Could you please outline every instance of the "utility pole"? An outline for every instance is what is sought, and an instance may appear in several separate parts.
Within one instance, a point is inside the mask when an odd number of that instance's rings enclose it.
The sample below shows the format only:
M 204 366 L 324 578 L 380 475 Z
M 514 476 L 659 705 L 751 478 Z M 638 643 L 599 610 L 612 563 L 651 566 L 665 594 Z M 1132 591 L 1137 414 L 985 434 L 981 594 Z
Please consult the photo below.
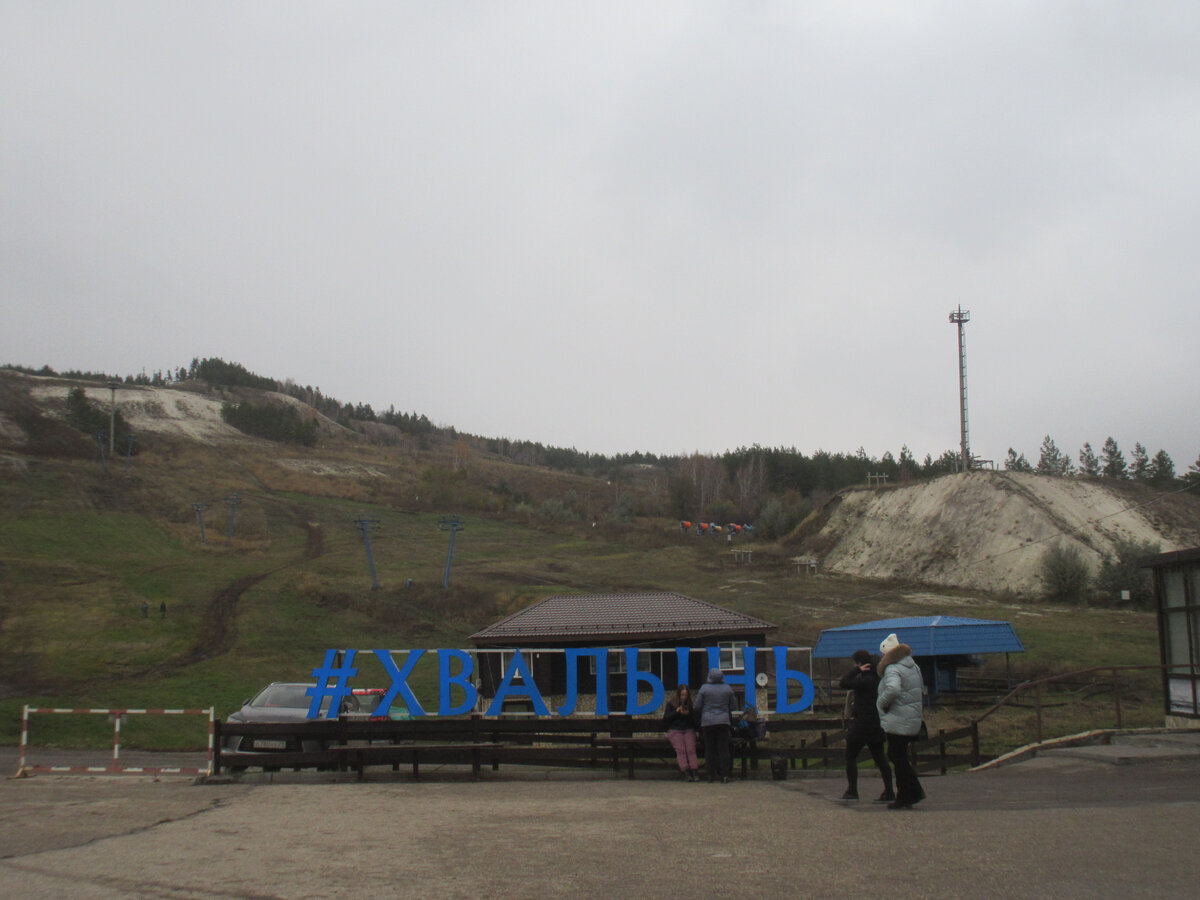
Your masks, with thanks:
M 104 439 L 105 435 L 102 431 L 93 433 L 98 444 L 102 466 L 107 472 L 107 461 L 105 453 Z
M 110 419 L 109 442 L 109 455 L 114 456 L 115 438 L 115 392 L 119 384 L 111 381 L 108 385 L 111 393 L 110 404 Z
M 439 520 L 439 530 L 450 532 L 449 547 L 443 583 L 443 589 L 449 589 L 451 569 L 456 536 L 457 532 L 464 529 L 465 525 L 459 516 L 445 516 Z
M 227 535 L 227 540 L 231 545 L 233 537 L 236 511 L 237 506 L 242 502 L 240 497 L 236 495 L 230 495 L 224 499 L 230 506 L 230 514 Z
M 378 590 L 381 586 L 377 578 L 375 565 L 369 536 L 369 532 L 378 526 L 379 520 L 365 517 L 361 517 L 354 522 L 360 529 L 362 533 L 373 590 Z
M 964 326 L 970 319 L 970 310 L 963 310 L 960 304 L 957 310 L 951 312 L 949 316 L 950 323 L 957 325 L 959 357 L 960 428 L 961 446 L 961 470 L 965 472 L 969 471 L 971 466 L 971 455 L 969 447 L 967 399 L 967 378 L 965 336 Z
M 201 542 L 204 546 L 207 543 L 206 538 L 205 525 L 203 515 L 204 511 L 209 508 L 209 503 L 197 502 L 192 505 L 197 514 L 199 525 Z

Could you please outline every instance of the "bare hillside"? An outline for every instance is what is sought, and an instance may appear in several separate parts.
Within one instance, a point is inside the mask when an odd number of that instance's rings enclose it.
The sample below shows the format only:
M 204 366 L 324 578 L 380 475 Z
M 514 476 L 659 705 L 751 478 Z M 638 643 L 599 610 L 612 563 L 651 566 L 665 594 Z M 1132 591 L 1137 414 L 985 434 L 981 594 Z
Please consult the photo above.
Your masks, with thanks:
M 253 440 L 225 422 L 220 412 L 223 401 L 239 398 L 236 391 L 227 389 L 218 393 L 202 393 L 177 387 L 158 387 L 143 385 L 121 384 L 116 391 L 117 408 L 132 430 L 139 434 L 157 434 L 212 444 L 242 442 Z M 70 381 L 56 377 L 43 377 L 7 372 L 4 376 L 12 388 L 25 392 L 42 412 L 61 418 L 65 412 L 67 394 L 72 387 L 82 387 L 88 399 L 103 409 L 108 409 L 112 396 L 108 386 Z M 326 434 L 346 431 L 307 405 L 286 394 L 260 391 L 249 391 L 256 400 L 267 399 L 272 402 L 293 407 L 305 418 L 315 418 Z M 0 403 L 0 437 L 19 446 L 23 439 L 22 431 L 4 405 Z
M 1135 485 L 1109 486 L 1098 480 L 1044 477 L 1028 474 L 980 471 L 943 477 L 927 483 L 882 489 L 847 491 L 838 498 L 819 531 L 805 539 L 804 548 L 819 555 L 825 571 L 878 579 L 893 579 L 948 586 L 1033 593 L 1040 591 L 1039 566 L 1044 550 L 1058 540 L 1079 547 L 1094 568 L 1119 540 L 1160 542 L 1163 552 L 1200 544 L 1200 502 L 1188 495 L 1163 496 Z

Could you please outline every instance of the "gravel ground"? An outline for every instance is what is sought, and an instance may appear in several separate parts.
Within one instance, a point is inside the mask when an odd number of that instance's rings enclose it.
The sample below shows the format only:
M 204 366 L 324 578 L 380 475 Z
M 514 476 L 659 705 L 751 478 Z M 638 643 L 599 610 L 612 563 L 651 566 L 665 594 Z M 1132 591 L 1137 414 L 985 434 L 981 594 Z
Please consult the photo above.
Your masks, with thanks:
M 468 768 L 430 768 L 417 783 L 406 775 L 371 771 L 363 784 L 345 776 L 309 773 L 256 774 L 206 783 L 178 777 L 42 776 L 0 782 L 0 896 L 30 898 L 315 898 L 362 895 L 459 897 L 733 895 L 875 896 L 898 889 L 925 897 L 958 897 L 998 892 L 1007 897 L 1192 897 L 1195 893 L 1194 844 L 1200 829 L 1200 758 L 1136 763 L 1049 755 L 992 771 L 925 779 L 929 799 L 915 810 L 895 813 L 874 802 L 841 803 L 842 779 L 835 774 L 717 785 L 684 783 L 660 774 L 628 780 L 603 769 L 591 772 L 512 768 L 473 779 Z M 867 769 L 859 782 L 866 797 L 879 783 Z

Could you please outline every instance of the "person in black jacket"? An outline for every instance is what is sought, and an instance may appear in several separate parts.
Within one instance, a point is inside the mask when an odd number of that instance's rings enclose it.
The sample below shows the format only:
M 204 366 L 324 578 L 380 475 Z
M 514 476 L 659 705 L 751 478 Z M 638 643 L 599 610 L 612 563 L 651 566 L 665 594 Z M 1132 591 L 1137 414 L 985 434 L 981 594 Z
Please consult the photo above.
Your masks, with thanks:
M 884 748 L 886 736 L 881 726 L 876 700 L 880 677 L 875 668 L 876 661 L 867 650 L 856 650 L 852 658 L 854 666 L 840 681 L 840 687 L 853 692 L 853 712 L 846 734 L 845 760 L 848 786 L 841 800 L 858 800 L 858 757 L 864 746 L 868 747 L 883 780 L 884 790 L 878 802 L 890 802 L 895 799 L 892 774 Z

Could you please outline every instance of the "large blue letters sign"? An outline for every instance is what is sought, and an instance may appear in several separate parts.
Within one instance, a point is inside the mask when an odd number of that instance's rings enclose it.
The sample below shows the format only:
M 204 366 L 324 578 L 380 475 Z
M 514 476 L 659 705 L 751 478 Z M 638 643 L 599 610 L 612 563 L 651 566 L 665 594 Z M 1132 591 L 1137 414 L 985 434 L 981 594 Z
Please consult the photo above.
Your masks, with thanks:
M 757 673 L 768 668 L 755 651 L 769 651 L 776 684 L 776 714 L 798 713 L 811 707 L 814 697 L 814 685 L 807 673 L 787 668 L 787 647 L 762 648 L 744 647 L 742 671 L 726 675 L 726 683 L 743 686 L 749 704 L 753 705 Z M 475 708 L 478 698 L 477 688 L 471 679 L 475 662 L 467 650 L 441 649 L 433 651 L 438 660 L 439 716 L 464 715 Z M 308 718 L 318 718 L 322 699 L 331 698 L 325 717 L 336 719 L 341 700 L 354 691 L 349 682 L 359 673 L 352 665 L 357 651 L 344 650 L 344 661 L 339 665 L 339 652 L 329 649 L 322 665 L 311 672 L 317 683 L 306 691 L 312 699 Z M 487 708 L 486 715 L 498 715 L 506 698 L 526 697 L 538 717 L 552 715 L 533 679 L 528 662 L 520 649 L 513 650 L 495 694 Z M 666 692 L 661 677 L 638 668 L 639 648 L 620 648 L 626 663 L 626 715 L 654 714 L 661 706 Z M 373 714 L 385 717 L 398 697 L 413 717 L 428 715 L 406 682 L 425 650 L 408 650 L 403 666 L 398 668 L 392 657 L 396 651 L 373 650 L 391 683 Z M 558 717 L 574 714 L 579 696 L 579 666 L 585 658 L 593 660 L 597 671 L 605 672 L 608 655 L 614 648 L 569 648 L 564 650 L 567 676 L 565 702 L 553 711 Z M 603 716 L 610 714 L 607 678 L 596 679 L 595 715 Z M 675 647 L 677 671 L 687 671 L 691 654 L 696 648 Z M 702 648 L 710 668 L 717 668 L 720 655 L 718 647 Z M 452 690 L 456 686 L 464 692 L 464 700 L 456 706 L 451 703 Z M 789 688 L 794 683 L 800 685 L 800 698 L 789 701 Z M 650 699 L 640 704 L 638 698 L 641 692 L 649 692 Z

